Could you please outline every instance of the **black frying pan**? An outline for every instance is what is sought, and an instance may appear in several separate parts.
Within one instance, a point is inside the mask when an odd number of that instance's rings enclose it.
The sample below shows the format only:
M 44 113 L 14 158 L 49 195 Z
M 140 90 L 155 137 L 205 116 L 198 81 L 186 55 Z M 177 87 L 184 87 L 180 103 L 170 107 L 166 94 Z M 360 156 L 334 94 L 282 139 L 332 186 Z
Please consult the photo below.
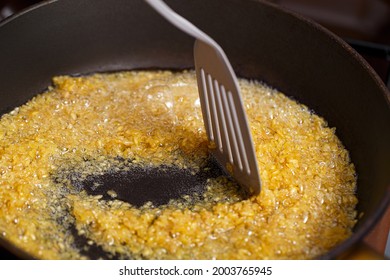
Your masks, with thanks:
M 346 253 L 366 235 L 379 219 L 390 200 L 390 100 L 388 91 L 366 62 L 342 41 L 319 26 L 264 2 L 251 0 L 166 0 L 169 5 L 209 34 L 224 48 L 238 76 L 262 80 L 311 108 L 326 119 L 331 127 L 337 127 L 337 134 L 349 151 L 358 173 L 358 211 L 365 213 L 355 227 L 353 236 L 320 258 L 337 258 Z M 0 24 L 0 114 L 22 104 L 48 87 L 53 76 L 64 74 L 81 74 L 139 68 L 161 68 L 180 69 L 193 67 L 192 50 L 193 40 L 169 24 L 140 0 L 83 0 L 53 0 L 36 6 Z M 0 238 L 0 244 L 20 257 L 29 258 L 27 254 Z M 99 248 L 93 248 L 85 254 L 92 256 L 105 255 Z M 170 195 L 180 195 L 181 185 L 176 184 Z M 158 182 L 160 174 L 152 170 L 153 175 Z M 202 173 L 195 183 L 202 185 Z M 140 203 L 146 199 L 140 191 Z M 161 196 L 157 195 L 153 200 L 157 203 Z M 80 245 L 86 240 L 79 239 Z

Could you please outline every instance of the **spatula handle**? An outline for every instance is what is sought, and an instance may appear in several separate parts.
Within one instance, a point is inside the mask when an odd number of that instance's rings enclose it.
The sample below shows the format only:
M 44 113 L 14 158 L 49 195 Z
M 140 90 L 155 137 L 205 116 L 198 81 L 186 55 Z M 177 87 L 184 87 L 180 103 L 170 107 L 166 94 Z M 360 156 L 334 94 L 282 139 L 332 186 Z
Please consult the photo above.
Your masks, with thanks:
M 178 14 L 167 5 L 164 1 L 160 0 L 143 0 L 146 2 L 168 21 L 181 30 L 191 36 L 206 43 L 214 46 L 219 48 L 218 44 L 211 38 L 206 34 L 182 16 Z

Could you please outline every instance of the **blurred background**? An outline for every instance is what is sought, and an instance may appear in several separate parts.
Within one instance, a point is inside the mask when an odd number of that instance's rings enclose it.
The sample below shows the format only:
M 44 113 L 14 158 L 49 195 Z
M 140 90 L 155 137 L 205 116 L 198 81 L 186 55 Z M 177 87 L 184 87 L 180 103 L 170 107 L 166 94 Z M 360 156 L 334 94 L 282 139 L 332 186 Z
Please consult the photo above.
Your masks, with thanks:
M 390 0 L 266 0 L 305 16 L 321 24 L 351 44 L 373 67 L 390 89 Z M 0 20 L 10 16 L 14 13 L 43 0 L 0 0 Z
M 343 39 L 362 55 L 374 69 L 390 89 L 390 0 L 268 0 L 268 1 L 309 18 L 319 23 Z M 390 207 L 386 214 L 378 225 L 366 239 L 366 244 L 373 248 L 382 255 L 385 254 L 390 258 L 390 241 L 388 241 L 390 233 Z M 17 12 L 41 1 L 35 0 L 0 0 L 0 21 L 8 17 Z M 0 250 L 0 254 L 7 259 L 6 253 Z M 13 258 L 9 254 L 7 258 Z

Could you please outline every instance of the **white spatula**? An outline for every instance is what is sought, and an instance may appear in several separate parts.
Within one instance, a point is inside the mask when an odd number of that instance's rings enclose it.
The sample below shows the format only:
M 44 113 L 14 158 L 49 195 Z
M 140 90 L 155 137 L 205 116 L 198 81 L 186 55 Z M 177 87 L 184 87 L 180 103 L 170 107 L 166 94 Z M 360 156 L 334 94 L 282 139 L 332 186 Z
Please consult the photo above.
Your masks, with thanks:
M 151 6 L 161 15 L 175 26 L 196 39 L 194 46 L 194 57 L 197 80 L 203 118 L 209 140 L 215 144 L 211 151 L 223 169 L 231 175 L 238 183 L 242 187 L 250 194 L 255 195 L 260 193 L 261 185 L 254 147 L 236 76 L 228 59 L 221 47 L 211 38 L 187 20 L 175 12 L 161 0 L 144 0 Z

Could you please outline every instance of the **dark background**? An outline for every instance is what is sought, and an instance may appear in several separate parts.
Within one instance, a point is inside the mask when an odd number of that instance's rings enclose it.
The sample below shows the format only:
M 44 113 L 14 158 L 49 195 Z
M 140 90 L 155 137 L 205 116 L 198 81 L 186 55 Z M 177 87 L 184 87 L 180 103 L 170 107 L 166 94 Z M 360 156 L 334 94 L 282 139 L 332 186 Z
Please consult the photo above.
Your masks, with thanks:
M 390 0 L 267 0 L 276 4 L 310 18 L 324 26 L 351 44 L 367 60 L 390 88 L 390 83 L 389 79 L 390 73 Z M 0 0 L 0 20 L 5 18 L 22 9 L 42 1 L 36 0 Z

